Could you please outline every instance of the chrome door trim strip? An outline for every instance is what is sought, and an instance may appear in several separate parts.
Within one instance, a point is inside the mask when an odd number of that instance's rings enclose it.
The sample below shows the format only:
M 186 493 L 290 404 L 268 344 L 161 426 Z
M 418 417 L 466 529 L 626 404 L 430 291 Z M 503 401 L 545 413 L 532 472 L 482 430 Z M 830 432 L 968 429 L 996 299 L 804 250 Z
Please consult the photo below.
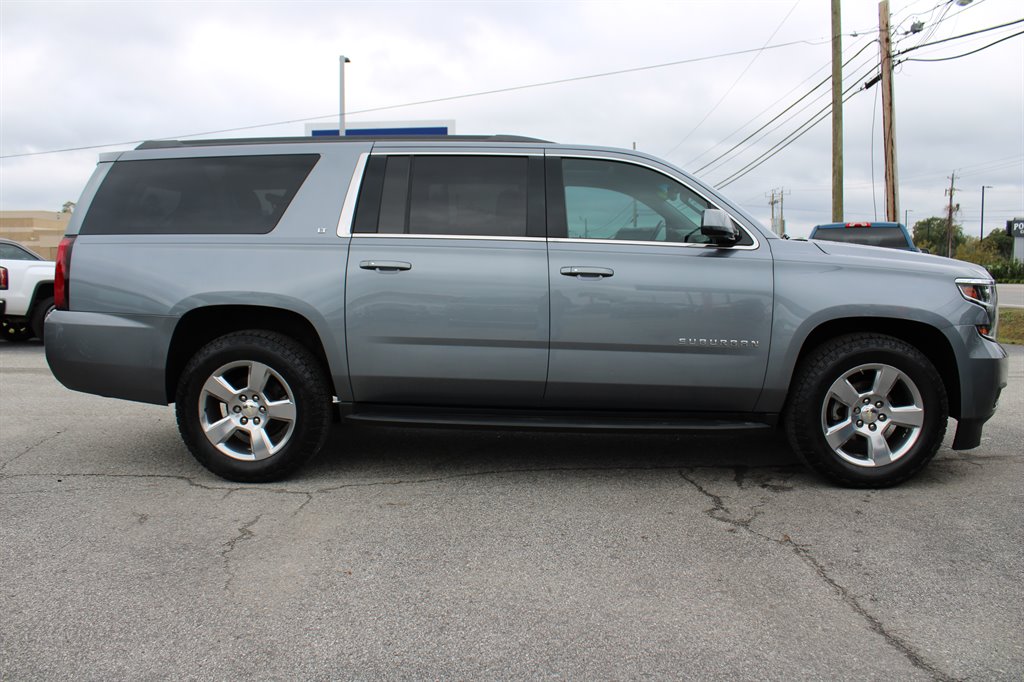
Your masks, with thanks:
M 369 154 L 367 151 L 359 155 L 344 201 L 337 229 L 337 236 L 342 237 L 350 235 L 356 204 Z

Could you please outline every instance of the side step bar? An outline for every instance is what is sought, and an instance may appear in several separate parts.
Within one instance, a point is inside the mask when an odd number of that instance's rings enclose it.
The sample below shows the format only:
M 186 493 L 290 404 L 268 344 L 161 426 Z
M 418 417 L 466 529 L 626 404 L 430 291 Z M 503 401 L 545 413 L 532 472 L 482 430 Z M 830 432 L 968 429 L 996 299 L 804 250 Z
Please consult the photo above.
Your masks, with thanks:
M 351 407 L 351 411 L 343 415 L 345 419 L 362 422 L 402 424 L 422 426 L 464 426 L 580 430 L 624 430 L 695 431 L 748 430 L 774 428 L 779 418 L 771 414 L 713 415 L 660 413 L 640 416 L 620 413 L 598 413 L 546 411 L 508 411 L 494 412 L 476 409 L 453 409 L 360 405 Z

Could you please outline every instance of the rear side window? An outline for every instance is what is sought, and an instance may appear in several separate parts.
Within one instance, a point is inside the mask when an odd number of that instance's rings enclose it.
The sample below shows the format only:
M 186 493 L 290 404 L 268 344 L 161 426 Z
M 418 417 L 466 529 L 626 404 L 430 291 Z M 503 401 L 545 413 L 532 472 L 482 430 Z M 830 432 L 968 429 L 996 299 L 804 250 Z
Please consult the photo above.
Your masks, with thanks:
M 407 234 L 523 237 L 527 235 L 528 157 L 478 156 L 392 156 L 387 159 L 380 209 L 379 233 Z
M 317 154 L 300 154 L 117 161 L 109 171 L 90 206 L 80 230 L 80 234 L 264 234 L 273 230 L 318 159 Z
M 20 247 L 12 244 L 0 243 L 0 259 L 9 260 L 43 260 L 39 256 Z

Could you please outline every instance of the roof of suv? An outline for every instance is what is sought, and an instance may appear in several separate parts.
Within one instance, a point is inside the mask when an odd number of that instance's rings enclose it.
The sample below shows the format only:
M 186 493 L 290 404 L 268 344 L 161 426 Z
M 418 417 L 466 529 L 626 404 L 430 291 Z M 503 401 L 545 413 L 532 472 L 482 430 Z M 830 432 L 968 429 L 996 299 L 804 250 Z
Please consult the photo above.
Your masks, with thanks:
M 189 147 L 232 145 L 249 145 L 283 143 L 335 143 L 381 141 L 412 141 L 461 143 L 466 142 L 510 142 L 551 144 L 551 141 L 523 136 L 499 134 L 495 135 L 459 135 L 437 136 L 412 135 L 406 136 L 386 136 L 354 135 L 342 137 L 334 136 L 284 137 L 270 138 L 238 138 L 191 140 L 156 140 L 146 141 L 137 146 L 137 150 Z

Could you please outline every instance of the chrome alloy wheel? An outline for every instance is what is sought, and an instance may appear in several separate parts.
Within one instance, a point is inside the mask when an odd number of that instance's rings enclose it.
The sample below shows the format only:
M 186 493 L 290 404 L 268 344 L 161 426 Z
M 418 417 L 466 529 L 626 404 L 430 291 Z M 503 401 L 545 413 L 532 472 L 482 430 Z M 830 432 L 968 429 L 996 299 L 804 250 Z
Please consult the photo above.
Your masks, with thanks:
M 914 381 L 904 372 L 890 365 L 877 363 L 859 365 L 840 376 L 827 391 L 821 408 L 821 425 L 826 442 L 839 457 L 851 464 L 862 467 L 881 467 L 896 461 L 908 453 L 921 437 L 925 414 L 922 396 Z
M 292 389 L 280 374 L 265 364 L 253 361 L 237 361 L 223 365 L 211 374 L 200 391 L 198 408 L 202 431 L 211 444 L 222 453 L 237 460 L 256 461 L 271 457 L 287 445 L 294 431 L 297 411 Z

